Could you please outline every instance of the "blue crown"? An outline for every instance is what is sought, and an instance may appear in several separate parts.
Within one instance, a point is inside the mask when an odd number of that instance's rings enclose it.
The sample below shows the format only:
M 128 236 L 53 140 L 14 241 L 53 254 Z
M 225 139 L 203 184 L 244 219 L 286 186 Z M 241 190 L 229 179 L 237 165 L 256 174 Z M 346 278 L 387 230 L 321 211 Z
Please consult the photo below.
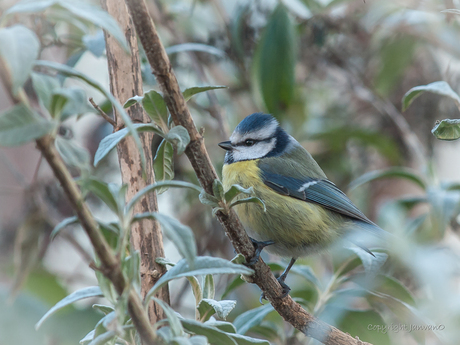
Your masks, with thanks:
M 253 113 L 241 121 L 235 129 L 239 133 L 243 134 L 255 131 L 261 129 L 269 124 L 274 121 L 277 122 L 277 121 L 272 115 L 261 113 Z

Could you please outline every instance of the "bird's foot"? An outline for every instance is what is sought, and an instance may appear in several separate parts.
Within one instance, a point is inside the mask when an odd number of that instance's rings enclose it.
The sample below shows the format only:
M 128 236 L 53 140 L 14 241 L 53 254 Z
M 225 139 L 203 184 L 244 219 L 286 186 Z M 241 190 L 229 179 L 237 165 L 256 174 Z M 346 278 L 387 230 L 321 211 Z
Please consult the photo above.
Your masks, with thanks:
M 260 255 L 262 251 L 266 246 L 273 245 L 275 242 L 271 240 L 265 241 L 258 241 L 250 237 L 250 239 L 254 247 L 255 251 L 254 256 L 248 261 L 247 266 L 252 266 L 256 264 L 259 259 Z
M 278 277 L 277 279 L 282 288 L 282 293 L 281 298 L 288 296 L 291 289 L 284 281 L 286 277 L 286 276 L 281 275 L 283 276 Z M 263 304 L 263 300 L 266 299 L 264 292 L 263 291 L 259 299 L 260 304 Z

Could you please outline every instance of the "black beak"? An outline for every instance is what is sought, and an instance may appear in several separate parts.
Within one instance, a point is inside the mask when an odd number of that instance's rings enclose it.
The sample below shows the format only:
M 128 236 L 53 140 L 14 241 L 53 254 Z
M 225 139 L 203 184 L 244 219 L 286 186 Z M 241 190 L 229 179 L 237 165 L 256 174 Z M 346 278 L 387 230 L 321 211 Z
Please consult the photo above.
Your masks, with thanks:
M 230 141 L 223 141 L 225 142 L 220 142 L 218 145 L 225 150 L 229 151 L 233 149 L 233 147 Z

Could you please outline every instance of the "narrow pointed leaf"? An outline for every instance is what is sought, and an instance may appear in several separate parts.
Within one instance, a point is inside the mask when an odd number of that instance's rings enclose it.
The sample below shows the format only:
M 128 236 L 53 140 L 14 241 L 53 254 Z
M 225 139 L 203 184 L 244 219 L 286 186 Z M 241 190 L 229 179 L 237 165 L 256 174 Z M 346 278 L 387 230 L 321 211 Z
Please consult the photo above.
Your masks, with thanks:
M 254 271 L 246 266 L 234 264 L 227 260 L 214 257 L 201 256 L 196 258 L 192 269 L 185 259 L 180 260 L 177 264 L 166 272 L 156 283 L 148 293 L 146 299 L 154 294 L 156 290 L 171 280 L 183 277 L 198 275 L 213 274 L 240 274 L 251 275 Z
M 13 95 L 17 95 L 19 89 L 27 80 L 31 72 L 33 65 L 39 54 L 40 44 L 38 39 L 34 32 L 22 25 L 12 25 L 14 26 L 0 29 L 0 57 L 4 62 L 7 69 L 10 75 Z
M 284 5 L 280 4 L 274 10 L 265 28 L 265 30 L 257 46 L 253 67 L 256 78 L 256 83 L 259 87 L 265 105 L 269 113 L 275 114 L 279 114 L 290 105 L 294 97 L 295 77 L 296 47 L 296 36 L 293 24 L 290 19 L 288 12 Z
M 46 68 L 50 68 L 55 70 L 64 75 L 76 78 L 82 80 L 102 93 L 112 104 L 122 118 L 125 124 L 127 129 L 133 137 L 135 143 L 139 151 L 142 165 L 145 169 L 145 155 L 142 149 L 142 145 L 139 138 L 138 133 L 130 118 L 124 109 L 111 93 L 105 90 L 105 88 L 98 82 L 89 77 L 73 68 L 72 67 L 54 62 L 41 60 L 39 61 L 35 61 L 35 66 Z M 99 161 L 95 159 L 95 165 Z
M 186 102 L 191 99 L 194 95 L 211 90 L 227 88 L 226 86 L 203 86 L 199 87 L 195 87 L 189 88 L 187 89 L 182 92 L 184 98 Z
M 68 166 L 78 168 L 82 170 L 87 169 L 85 170 L 90 170 L 90 156 L 88 151 L 84 148 L 78 145 L 75 140 L 67 139 L 60 136 L 57 136 L 55 143 L 57 149 L 59 153 L 64 161 Z
M 115 148 L 118 143 L 130 134 L 129 128 L 124 128 L 116 132 L 108 135 L 102 139 L 99 145 L 94 158 L 94 166 L 97 166 L 100 161 L 107 156 L 110 151 Z M 164 136 L 164 133 L 153 125 L 151 124 L 133 124 L 134 129 L 138 132 L 152 132 L 161 136 Z
M 262 306 L 248 311 L 240 315 L 235 319 L 233 323 L 237 330 L 237 334 L 245 334 L 252 327 L 260 324 L 267 315 L 274 310 L 271 304 L 266 304 Z
M 144 96 L 140 96 L 136 95 L 128 99 L 123 105 L 124 108 L 128 108 L 135 104 L 136 104 L 142 101 L 143 97 Z
M 63 7 L 72 13 L 76 16 L 88 21 L 97 26 L 101 27 L 113 36 L 118 42 L 125 51 L 126 53 L 130 52 L 126 39 L 123 32 L 114 18 L 105 11 L 98 7 L 88 3 L 81 1 L 77 1 L 59 0 L 59 5 Z
M 9 147 L 21 145 L 42 137 L 49 133 L 54 129 L 56 125 L 54 121 L 48 121 L 41 117 L 26 106 L 22 104 L 19 104 L 11 108 L 0 114 L 0 146 Z
M 144 109 L 153 122 L 159 126 L 163 131 L 167 131 L 168 127 L 167 125 L 168 121 L 168 112 L 167 107 L 162 95 L 154 90 L 150 90 L 144 94 L 141 100 L 142 105 Z
M 256 203 L 263 207 L 265 213 L 266 211 L 266 207 L 264 202 L 259 198 L 254 196 L 254 197 L 239 199 L 231 203 L 229 207 L 231 208 L 237 205 L 247 203 Z
M 165 313 L 168 320 L 169 326 L 171 330 L 173 336 L 181 336 L 184 334 L 184 330 L 182 326 L 181 322 L 175 311 L 168 304 L 162 300 L 154 297 L 151 298 L 155 301 L 155 302 L 159 304 Z
M 230 337 L 230 334 L 228 334 L 215 327 L 209 326 L 200 322 L 188 319 L 181 319 L 181 322 L 184 328 L 189 332 L 207 337 L 208 341 L 212 344 L 227 345 L 237 345 L 237 342 Z
M 183 188 L 187 188 L 192 189 L 200 193 L 202 190 L 200 187 L 194 184 L 182 181 L 160 181 L 162 182 L 157 182 L 153 184 L 146 187 L 137 193 L 129 202 L 126 207 L 128 211 L 131 211 L 134 206 L 139 200 L 141 198 L 146 194 L 154 191 L 160 188 L 167 187 Z
M 439 81 L 424 85 L 423 85 L 412 88 L 408 91 L 406 93 L 403 97 L 402 102 L 402 110 L 405 111 L 412 103 L 415 99 L 425 92 L 429 92 L 449 97 L 454 100 L 458 107 L 460 104 L 460 96 L 454 91 L 452 89 L 449 84 L 443 81 Z
M 171 143 L 163 139 L 157 150 L 156 154 L 154 158 L 153 168 L 156 181 L 166 181 L 174 179 L 174 162 L 173 158 L 174 154 L 174 149 Z M 169 188 L 166 186 L 158 189 L 157 194 L 161 194 Z
M 110 331 L 106 332 L 97 336 L 87 345 L 99 345 L 108 344 L 108 342 L 116 337 L 116 332 L 114 331 Z
M 408 168 L 400 167 L 393 167 L 393 168 L 378 170 L 374 171 L 364 174 L 350 183 L 349 189 L 352 190 L 364 184 L 377 179 L 386 178 L 403 178 L 413 182 L 419 186 L 424 190 L 427 188 L 426 183 L 417 171 Z
M 235 184 L 234 183 L 225 193 L 225 199 L 227 203 L 229 203 L 238 195 L 242 193 L 247 194 L 253 194 L 253 187 L 250 187 L 246 189 L 239 185 Z
M 56 225 L 54 229 L 52 231 L 50 235 L 50 239 L 53 240 L 58 233 L 67 226 L 79 223 L 78 217 L 77 216 L 73 216 L 65 219 Z
M 39 321 L 34 328 L 38 329 L 48 317 L 60 309 L 77 301 L 85 298 L 96 297 L 102 297 L 103 295 L 101 289 L 97 286 L 94 286 L 81 289 L 72 293 L 63 299 L 51 308 Z
M 213 275 L 210 274 L 203 277 L 203 298 L 206 299 L 214 299 L 215 295 L 215 287 Z
M 165 49 L 168 55 L 177 53 L 181 52 L 194 51 L 203 52 L 221 57 L 225 57 L 226 53 L 222 50 L 209 45 L 197 43 L 184 43 L 182 44 L 181 44 L 170 46 Z
M 138 220 L 148 218 L 156 219 L 160 224 L 166 237 L 175 245 L 182 257 L 184 257 L 189 262 L 190 266 L 193 266 L 196 255 L 196 243 L 193 232 L 189 227 L 182 224 L 176 219 L 160 213 L 143 213 L 133 217 L 133 220 Z

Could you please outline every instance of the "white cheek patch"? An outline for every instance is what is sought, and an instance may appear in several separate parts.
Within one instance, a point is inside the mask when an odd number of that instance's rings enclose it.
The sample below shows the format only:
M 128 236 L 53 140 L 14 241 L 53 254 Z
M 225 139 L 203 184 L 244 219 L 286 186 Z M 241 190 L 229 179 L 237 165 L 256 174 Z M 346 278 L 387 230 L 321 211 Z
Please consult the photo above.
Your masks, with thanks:
M 317 184 L 318 183 L 320 182 L 318 181 L 310 181 L 312 182 L 308 182 L 304 184 L 299 188 L 298 192 L 302 192 L 309 188 L 310 187 Z
M 252 146 L 238 146 L 234 147 L 232 151 L 233 155 L 233 158 L 235 162 L 239 161 L 250 160 L 261 158 L 265 156 L 275 148 L 276 144 L 276 138 L 274 138 L 268 142 L 259 142 Z

